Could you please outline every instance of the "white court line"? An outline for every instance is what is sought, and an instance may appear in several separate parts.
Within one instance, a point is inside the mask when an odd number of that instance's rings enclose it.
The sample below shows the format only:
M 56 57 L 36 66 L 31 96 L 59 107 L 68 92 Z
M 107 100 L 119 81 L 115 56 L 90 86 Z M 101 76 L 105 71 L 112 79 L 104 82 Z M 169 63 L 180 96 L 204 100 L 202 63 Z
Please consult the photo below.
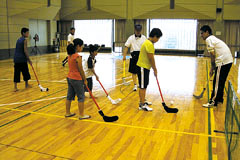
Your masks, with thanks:
M 116 81 L 121 80 L 123 80 L 121 79 L 124 78 L 124 77 L 122 77 L 122 78 L 121 78 L 117 79 L 114 80 Z M 129 77 L 125 77 L 126 80 L 127 79 L 130 79 L 132 77 L 130 76 Z
M 66 78 L 65 78 L 61 80 L 40 80 L 40 82 L 46 82 L 59 83 L 66 83 Z M 14 79 L 0 79 L 0 81 L 11 81 Z M 122 80 L 122 78 L 118 78 L 120 79 L 115 79 L 115 81 Z M 131 77 L 130 75 L 129 77 L 125 77 L 125 79 L 130 79 Z M 36 82 L 36 80 L 28 80 L 31 82 Z
M 63 96 L 59 97 L 55 97 L 46 99 L 35 100 L 29 101 L 18 102 L 12 103 L 3 104 L 0 104 L 0 108 L 2 106 L 11 105 L 22 104 L 36 102 L 46 101 L 51 100 L 64 98 L 67 96 Z M 118 86 L 123 85 L 123 83 L 120 84 L 112 86 L 114 87 L 108 88 L 111 89 Z M 95 90 L 94 92 L 100 91 L 103 89 L 97 89 L 99 90 Z M 130 82 L 129 80 L 128 82 Z
M 38 60 L 39 61 L 35 61 L 35 63 L 43 63 L 41 62 L 46 63 L 57 64 L 62 65 L 60 61 L 59 62 L 55 61 L 50 61 Z
M 66 78 L 65 77 L 62 81 L 61 79 L 62 82 L 66 82 Z
M 60 97 L 56 97 L 45 99 L 35 100 L 29 101 L 19 102 L 4 104 L 0 104 L 0 106 L 13 105 L 20 104 L 29 103 L 36 102 L 45 101 L 57 99 L 65 98 L 67 96 L 62 96 Z
M 47 82 L 60 83 L 64 83 L 67 81 L 61 80 L 57 81 L 59 80 L 40 80 L 40 82 Z M 11 81 L 14 79 L 0 79 L 0 81 Z M 36 82 L 36 80 L 28 80 L 30 81 L 34 82 L 32 81 Z

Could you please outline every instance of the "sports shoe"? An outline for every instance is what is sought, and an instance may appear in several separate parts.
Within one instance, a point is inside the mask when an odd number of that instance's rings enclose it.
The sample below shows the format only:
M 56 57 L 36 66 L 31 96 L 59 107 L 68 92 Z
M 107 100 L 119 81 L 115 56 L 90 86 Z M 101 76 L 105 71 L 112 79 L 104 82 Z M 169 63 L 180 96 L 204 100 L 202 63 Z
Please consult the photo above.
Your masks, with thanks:
M 79 120 L 88 119 L 92 117 L 89 115 L 85 115 L 83 116 L 79 116 Z
M 144 107 L 145 111 L 153 111 L 152 107 L 151 109 L 147 104 L 144 104 L 143 109 Z
M 146 98 L 144 103 L 148 105 L 152 105 L 152 102 L 148 101 L 147 102 Z
M 137 91 L 137 85 L 135 83 L 133 90 L 133 91 Z
M 153 109 L 149 107 L 145 102 L 142 106 L 142 104 L 139 104 L 139 110 L 149 111 L 153 111 Z
M 140 103 L 139 104 L 139 110 L 143 110 L 144 108 L 143 107 L 144 105 Z
M 223 105 L 224 99 L 220 99 L 222 100 L 217 101 L 218 103 L 222 103 Z M 215 103 L 216 103 L 217 102 L 215 102 Z
M 210 108 L 211 108 L 215 106 L 217 106 L 217 105 L 214 101 L 210 100 L 207 104 L 203 104 L 203 107 Z

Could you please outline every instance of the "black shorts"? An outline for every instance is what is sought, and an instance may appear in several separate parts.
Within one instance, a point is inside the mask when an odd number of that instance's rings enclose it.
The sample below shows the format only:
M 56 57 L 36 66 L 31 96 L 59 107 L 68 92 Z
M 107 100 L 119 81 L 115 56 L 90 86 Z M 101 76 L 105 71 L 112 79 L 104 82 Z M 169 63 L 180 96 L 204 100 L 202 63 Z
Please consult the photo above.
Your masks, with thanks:
M 87 77 L 88 87 L 91 92 L 92 92 L 93 85 L 93 81 L 92 77 L 88 78 Z M 85 85 L 84 84 L 85 92 L 89 92 L 88 91 Z
M 137 65 L 137 70 L 138 70 L 137 74 L 138 76 L 139 88 L 144 89 L 146 89 L 149 83 L 149 76 L 150 70 L 149 70 L 145 68 L 139 67 Z
M 26 63 L 15 63 L 14 66 L 14 81 L 15 83 L 19 83 L 20 81 L 20 73 L 22 72 L 24 82 L 25 81 L 27 81 L 31 79 L 31 75 L 30 77 L 27 61 Z
M 139 51 L 135 51 L 131 53 L 131 57 L 133 58 L 130 58 L 129 71 L 130 73 L 137 74 L 137 64 L 136 66 L 139 56 Z

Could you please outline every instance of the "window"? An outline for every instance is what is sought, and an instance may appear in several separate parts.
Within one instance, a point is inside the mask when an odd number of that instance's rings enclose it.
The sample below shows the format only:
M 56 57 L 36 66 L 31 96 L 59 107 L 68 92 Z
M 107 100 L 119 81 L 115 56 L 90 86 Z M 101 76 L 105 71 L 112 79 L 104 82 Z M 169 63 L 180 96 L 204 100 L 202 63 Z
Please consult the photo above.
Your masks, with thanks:
M 30 37 L 29 35 L 30 41 L 30 46 L 35 46 L 35 40 L 33 38 L 35 35 L 36 33 L 39 37 L 39 41 L 36 42 L 36 45 L 39 46 L 46 46 L 48 45 L 47 32 L 47 22 L 46 20 L 42 20 L 30 19 L 29 22 L 29 29 Z
M 151 19 L 149 23 L 150 27 L 149 26 L 150 31 L 148 31 L 149 33 L 152 28 L 160 28 L 163 34 L 159 41 L 155 44 L 155 48 L 158 49 L 169 49 L 188 50 L 195 50 L 196 48 L 197 20 L 187 19 Z
M 84 42 L 84 44 L 97 44 L 101 45 L 104 44 L 106 48 L 107 47 L 111 47 L 112 45 L 112 20 L 76 20 L 74 21 L 75 33 L 75 38 L 81 38 Z

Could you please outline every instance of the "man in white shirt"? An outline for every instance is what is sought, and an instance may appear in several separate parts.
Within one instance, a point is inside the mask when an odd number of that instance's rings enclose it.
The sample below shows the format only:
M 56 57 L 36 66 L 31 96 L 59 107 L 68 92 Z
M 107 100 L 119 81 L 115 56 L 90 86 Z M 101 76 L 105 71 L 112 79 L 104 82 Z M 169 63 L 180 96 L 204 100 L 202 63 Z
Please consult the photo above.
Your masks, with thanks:
M 69 46 L 69 44 L 73 44 L 74 36 L 75 32 L 75 28 L 73 26 L 71 29 L 70 27 L 70 32 L 68 36 L 68 40 L 67 43 Z M 65 65 L 68 61 L 68 57 L 67 57 L 62 61 L 62 65 L 65 66 Z
M 203 107 L 210 107 L 217 106 L 218 103 L 223 103 L 223 100 L 224 88 L 227 77 L 230 70 L 233 62 L 233 58 L 230 50 L 228 46 L 221 40 L 212 35 L 212 32 L 211 28 L 207 25 L 203 25 L 200 30 L 201 32 L 201 36 L 206 42 L 207 49 L 210 54 L 211 60 L 211 64 L 210 77 L 214 74 L 213 86 L 213 90 L 211 96 L 210 102 L 206 104 L 203 104 Z
M 126 60 L 126 55 L 128 51 L 129 47 L 130 49 L 131 55 L 129 67 L 129 72 L 133 74 L 132 75 L 134 86 L 133 90 L 136 91 L 137 89 L 137 78 L 136 80 L 137 74 L 137 68 L 136 64 L 138 60 L 139 54 L 141 47 L 141 46 L 146 39 L 146 37 L 145 36 L 141 34 L 142 28 L 143 27 L 139 24 L 136 24 L 135 27 L 135 34 L 131 35 L 128 39 L 125 44 L 125 48 L 123 54 L 123 61 Z

